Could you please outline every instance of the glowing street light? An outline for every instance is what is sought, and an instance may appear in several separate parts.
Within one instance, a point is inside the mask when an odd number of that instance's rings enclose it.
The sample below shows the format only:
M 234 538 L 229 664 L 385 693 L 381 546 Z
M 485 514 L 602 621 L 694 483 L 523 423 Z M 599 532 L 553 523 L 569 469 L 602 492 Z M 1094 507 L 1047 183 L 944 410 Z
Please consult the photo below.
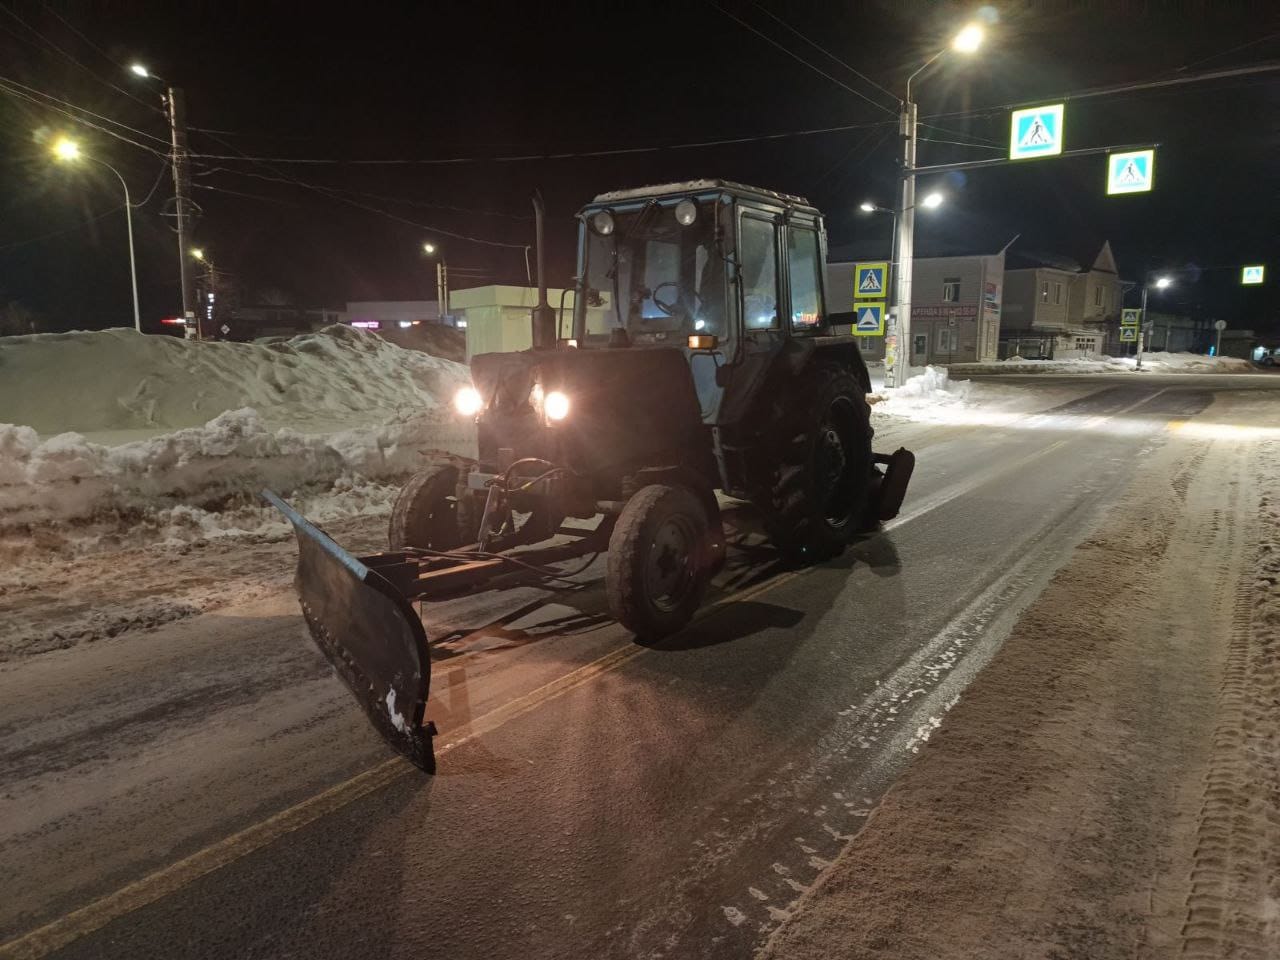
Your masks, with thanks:
M 129 65 L 130 72 L 139 77 L 144 78 L 149 78 L 151 75 L 147 67 L 140 63 L 136 62 Z
M 1164 289 L 1170 286 L 1173 282 L 1171 278 L 1166 276 L 1162 276 L 1157 279 L 1154 284 L 1157 289 Z
M 429 242 L 423 243 L 423 252 L 428 255 L 434 255 L 437 249 L 434 243 Z
M 891 315 L 894 325 L 895 354 L 892 370 L 888 370 L 887 386 L 898 387 L 906 383 L 910 361 L 911 327 L 911 281 L 914 240 L 915 177 L 918 133 L 917 105 L 912 98 L 912 82 L 949 50 L 968 56 L 977 51 L 984 39 L 985 31 L 979 23 L 969 23 L 962 27 L 948 46 L 937 51 L 907 78 L 898 129 L 904 143 L 901 204 L 895 219 L 894 290 Z M 935 209 L 944 201 L 941 194 L 931 193 L 920 202 L 928 209 Z M 888 360 L 888 342 L 886 342 L 886 364 Z
M 954 38 L 951 45 L 953 50 L 961 53 L 970 54 L 976 52 L 983 42 L 985 33 L 981 25 L 974 23 L 970 23 L 961 29 Z
M 1142 289 L 1141 308 L 1141 323 L 1138 334 L 1136 354 L 1136 369 L 1142 369 L 1142 356 L 1145 339 L 1148 328 L 1147 301 L 1148 297 L 1148 291 L 1152 286 L 1158 290 L 1165 290 L 1173 284 L 1173 278 L 1167 275 L 1158 277 L 1152 280 L 1150 271 L 1145 277 Z
M 869 201 L 865 201 L 860 204 L 859 209 L 864 212 L 869 213 L 875 212 L 879 209 L 876 204 Z
M 192 248 L 190 252 L 192 257 L 198 261 L 205 262 L 205 251 L 201 248 Z
M 52 147 L 53 155 L 58 162 L 72 163 L 82 159 L 87 159 L 108 169 L 116 176 L 122 187 L 124 195 L 128 241 L 130 272 L 135 326 L 135 330 L 141 334 L 140 314 L 137 285 L 135 257 L 131 215 L 132 207 L 127 183 L 119 172 L 114 167 L 102 160 L 82 153 L 78 143 L 66 136 L 57 138 Z

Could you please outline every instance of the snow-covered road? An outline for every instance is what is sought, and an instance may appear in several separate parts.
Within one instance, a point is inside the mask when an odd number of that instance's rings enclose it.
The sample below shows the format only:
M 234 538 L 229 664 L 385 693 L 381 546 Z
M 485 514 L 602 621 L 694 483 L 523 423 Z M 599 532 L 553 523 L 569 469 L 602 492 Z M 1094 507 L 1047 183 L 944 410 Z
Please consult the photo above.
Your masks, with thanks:
M 1280 380 L 1181 378 L 1114 385 L 1111 381 L 999 385 L 991 403 L 952 404 L 949 416 L 921 423 L 878 412 L 879 446 L 910 445 L 921 458 L 903 518 L 834 565 L 773 577 L 768 554 L 742 545 L 720 588 L 725 601 L 669 646 L 639 648 L 606 618 L 598 589 L 551 596 L 533 589 L 479 597 L 427 611 L 429 633 L 440 642 L 429 715 L 441 726 L 441 775 L 429 782 L 388 755 L 306 640 L 290 591 L 293 544 L 265 536 L 186 546 L 158 544 L 34 562 L 0 596 L 7 659 L 0 667 L 1 885 L 13 893 L 0 908 L 0 938 L 41 930 L 21 946 L 32 957 L 64 944 L 67 956 L 417 955 L 482 956 L 742 955 L 774 928 L 858 829 L 878 797 L 1144 459 L 1168 444 L 1199 442 L 1194 427 L 1225 431 L 1279 421 Z M 378 546 L 380 517 L 331 522 L 330 530 L 358 551 Z M 1213 420 L 1213 392 L 1230 390 L 1258 405 L 1236 425 Z

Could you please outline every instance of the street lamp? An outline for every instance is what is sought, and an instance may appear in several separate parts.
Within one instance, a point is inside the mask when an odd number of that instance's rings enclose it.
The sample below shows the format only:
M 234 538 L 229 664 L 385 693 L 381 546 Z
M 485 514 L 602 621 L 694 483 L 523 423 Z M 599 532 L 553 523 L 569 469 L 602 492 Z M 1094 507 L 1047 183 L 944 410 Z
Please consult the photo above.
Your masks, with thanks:
M 128 186 L 121 174 L 111 165 L 100 159 L 83 153 L 77 142 L 67 137 L 60 137 L 53 145 L 52 150 L 54 157 L 61 162 L 74 162 L 82 158 L 96 163 L 111 171 L 118 179 L 123 189 L 125 204 L 131 284 L 135 330 L 141 334 L 140 314 L 136 274 L 136 266 L 131 215 L 132 207 Z
M 943 203 L 944 197 L 940 192 L 932 192 L 924 197 L 920 204 L 929 209 L 935 209 Z
M 436 257 L 437 295 L 437 310 L 440 323 L 444 323 L 448 312 L 448 301 L 449 297 L 447 267 L 442 254 L 437 258 L 436 254 L 441 251 L 435 243 L 429 241 L 422 244 L 423 253 L 429 257 Z
M 1153 283 L 1151 274 L 1149 270 L 1145 275 L 1142 289 L 1141 306 L 1141 315 L 1136 354 L 1136 369 L 1142 369 L 1142 358 L 1144 342 L 1148 327 L 1147 304 L 1149 289 L 1153 286 L 1158 290 L 1165 290 L 1173 284 L 1173 279 L 1168 276 L 1157 277 Z
M 897 349 L 904 354 L 900 359 L 895 353 L 890 386 L 901 386 L 906 382 L 910 357 L 911 317 L 911 285 L 914 238 L 915 176 L 917 145 L 917 105 L 912 99 L 911 83 L 950 49 L 962 54 L 973 54 L 981 45 L 984 38 L 983 28 L 975 22 L 964 26 L 954 37 L 949 47 L 939 50 L 908 77 L 899 120 L 899 132 L 903 140 L 902 199 L 895 222 L 896 244 L 896 278 L 893 315 L 896 325 Z M 941 194 L 931 194 L 923 201 L 926 208 L 936 208 L 942 201 Z
M 144 78 L 150 78 L 151 75 L 147 67 L 139 63 L 135 62 L 129 65 L 130 72 L 139 77 Z

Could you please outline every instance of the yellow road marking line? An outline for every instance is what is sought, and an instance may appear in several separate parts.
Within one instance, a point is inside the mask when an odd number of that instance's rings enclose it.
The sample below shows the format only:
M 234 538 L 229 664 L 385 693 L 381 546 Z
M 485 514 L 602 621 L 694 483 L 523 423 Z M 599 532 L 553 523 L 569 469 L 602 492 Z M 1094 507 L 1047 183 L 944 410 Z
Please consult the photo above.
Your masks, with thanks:
M 0 946 L 0 958 L 7 960 L 35 960 L 61 948 L 119 918 L 158 901 L 197 880 L 252 853 L 381 788 L 388 786 L 417 769 L 398 755 L 194 853 Z M 459 736 L 444 740 L 435 752 L 443 755 L 621 666 L 652 649 L 630 642 L 472 721 Z M 786 571 L 750 588 L 726 596 L 700 611 L 695 620 L 701 620 L 728 604 L 753 597 L 799 576 L 802 571 Z

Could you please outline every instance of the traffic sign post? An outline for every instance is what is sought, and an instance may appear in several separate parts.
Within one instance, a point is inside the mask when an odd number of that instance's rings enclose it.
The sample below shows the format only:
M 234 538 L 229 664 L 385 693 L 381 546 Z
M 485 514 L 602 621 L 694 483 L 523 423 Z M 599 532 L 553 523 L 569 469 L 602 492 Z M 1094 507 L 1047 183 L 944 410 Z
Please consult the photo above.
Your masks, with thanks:
M 1114 153 L 1108 155 L 1107 170 L 1107 195 L 1148 192 L 1152 189 L 1154 168 L 1154 149 Z
M 1064 104 L 1060 103 L 1012 111 L 1009 159 L 1015 160 L 1060 155 L 1063 150 L 1063 128 Z
M 880 336 L 885 334 L 885 300 L 875 302 L 869 301 L 858 302 L 855 307 L 855 321 L 852 332 L 856 336 Z
M 1214 326 L 1216 333 L 1216 342 L 1214 356 L 1221 356 L 1221 340 L 1222 332 L 1227 326 L 1226 321 L 1220 319 L 1215 321 Z
M 888 262 L 867 262 L 865 263 L 855 263 L 854 290 L 854 300 L 864 298 L 884 300 L 887 289 Z
M 1242 267 L 1241 278 L 1241 285 L 1260 285 L 1264 283 L 1265 265 L 1247 265 Z

